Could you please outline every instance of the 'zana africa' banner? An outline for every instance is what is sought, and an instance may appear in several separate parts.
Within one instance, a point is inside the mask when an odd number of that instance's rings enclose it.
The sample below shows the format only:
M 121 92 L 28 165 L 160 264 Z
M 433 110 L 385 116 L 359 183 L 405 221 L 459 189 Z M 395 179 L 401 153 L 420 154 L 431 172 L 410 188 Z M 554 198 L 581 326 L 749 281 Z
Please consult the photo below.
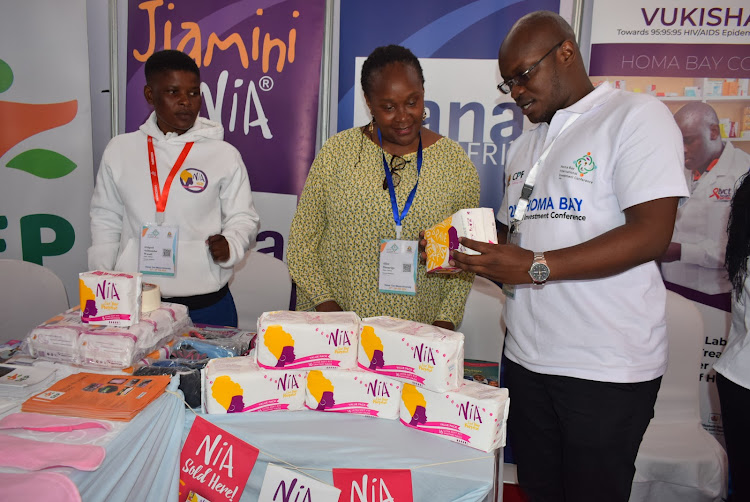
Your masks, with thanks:
M 325 0 L 220 0 L 209 2 L 194 0 L 175 2 L 130 0 L 128 22 L 126 131 L 136 130 L 148 117 L 150 110 L 143 96 L 145 62 L 153 52 L 164 49 L 182 50 L 194 58 L 201 71 L 202 116 L 222 124 L 225 130 L 225 139 L 239 150 L 248 169 L 249 178 L 261 219 L 261 233 L 258 238 L 260 251 L 271 252 L 278 258 L 283 257 L 283 246 L 296 204 L 296 196 L 300 193 L 314 156 L 316 136 L 320 69 L 324 28 Z M 274 246 L 264 249 L 261 241 L 273 238 Z

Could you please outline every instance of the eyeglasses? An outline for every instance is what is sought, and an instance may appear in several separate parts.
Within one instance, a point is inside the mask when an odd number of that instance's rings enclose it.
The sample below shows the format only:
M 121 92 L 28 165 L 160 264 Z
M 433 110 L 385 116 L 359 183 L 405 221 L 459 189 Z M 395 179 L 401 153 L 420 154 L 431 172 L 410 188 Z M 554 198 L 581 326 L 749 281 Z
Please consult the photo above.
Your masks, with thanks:
M 533 70 L 549 55 L 555 50 L 561 46 L 565 41 L 563 40 L 555 45 L 534 64 L 524 71 L 512 78 L 504 81 L 497 86 L 498 90 L 504 94 L 509 94 L 514 86 L 519 85 L 525 86 L 531 78 L 530 73 Z
M 393 155 L 390 161 L 390 171 L 393 181 L 393 185 L 395 189 L 398 186 L 401 180 L 401 177 L 398 171 L 403 170 L 406 166 L 410 162 L 399 156 Z M 383 189 L 387 190 L 388 188 L 387 176 L 383 182 Z

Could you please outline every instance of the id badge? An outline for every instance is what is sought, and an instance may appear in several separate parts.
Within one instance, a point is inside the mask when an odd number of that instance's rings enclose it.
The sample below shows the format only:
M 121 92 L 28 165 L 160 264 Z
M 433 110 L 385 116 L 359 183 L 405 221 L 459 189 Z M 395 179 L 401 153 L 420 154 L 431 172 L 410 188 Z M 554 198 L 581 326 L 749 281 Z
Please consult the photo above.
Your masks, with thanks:
M 379 292 L 384 293 L 412 295 L 416 295 L 416 285 L 418 254 L 418 241 L 404 240 L 388 240 L 382 239 L 380 246 L 379 277 Z
M 175 275 L 176 269 L 176 256 L 178 237 L 178 227 L 174 226 L 166 226 L 155 224 L 143 224 L 140 241 L 139 264 L 139 272 L 149 275 L 155 275 L 171 277 Z
M 507 237 L 507 244 L 521 245 L 520 244 L 521 235 L 519 231 L 520 222 L 514 220 L 510 226 Z M 505 284 L 504 282 L 502 289 L 507 299 L 515 299 L 515 285 Z

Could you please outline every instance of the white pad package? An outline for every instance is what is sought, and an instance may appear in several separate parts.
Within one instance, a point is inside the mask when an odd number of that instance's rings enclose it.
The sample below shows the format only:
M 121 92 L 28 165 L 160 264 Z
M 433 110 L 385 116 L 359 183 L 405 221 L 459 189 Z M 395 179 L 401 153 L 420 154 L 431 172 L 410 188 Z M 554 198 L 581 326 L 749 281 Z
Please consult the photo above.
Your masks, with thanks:
M 402 393 L 400 409 L 400 418 L 402 423 L 409 427 L 487 452 L 505 445 L 506 437 L 506 424 L 510 405 L 508 389 L 467 381 L 457 390 L 444 393 L 438 393 L 418 388 L 410 384 L 405 384 Z
M 265 370 L 259 367 L 252 356 L 210 359 L 203 372 L 203 400 L 205 411 L 210 414 L 277 411 L 295 411 L 303 409 L 305 398 L 305 385 L 308 373 L 298 370 Z
M 445 273 L 456 273 L 461 271 L 460 267 L 451 266 L 449 262 L 451 258 L 450 251 L 456 249 L 463 253 L 474 255 L 479 253 L 460 244 L 459 237 L 465 237 L 480 242 L 497 243 L 497 234 L 494 211 L 490 208 L 461 209 L 442 222 L 426 230 L 425 237 L 427 244 L 425 250 L 427 256 L 426 263 L 426 272 Z
M 87 324 L 127 327 L 139 322 L 141 310 L 142 274 L 138 273 L 132 274 L 98 271 L 91 271 L 79 273 L 79 288 L 81 315 L 81 320 Z
M 311 370 L 308 374 L 305 404 L 307 408 L 320 411 L 346 413 L 389 419 L 397 419 L 399 415 L 400 400 L 403 383 L 397 380 L 361 370 Z
M 257 350 L 257 362 L 260 367 L 270 369 L 310 369 L 337 368 L 346 369 L 355 367 L 357 358 L 357 340 L 360 318 L 353 312 L 310 312 L 275 311 L 263 313 L 258 319 L 256 344 Z
M 383 316 L 363 319 L 358 354 L 358 364 L 361 369 L 370 371 L 437 392 L 442 392 L 458 388 L 463 380 L 464 338 L 463 334 L 434 326 L 396 318 Z
M 164 302 L 159 308 L 144 314 L 139 322 L 127 328 L 104 326 L 87 326 L 78 339 L 80 364 L 85 366 L 116 369 L 128 367 L 163 344 L 190 324 L 187 307 L 183 305 Z
M 31 356 L 38 358 L 69 364 L 79 364 L 78 339 L 81 332 L 88 327 L 81 322 L 80 313 L 76 307 L 48 320 L 31 330 L 25 341 L 26 348 Z

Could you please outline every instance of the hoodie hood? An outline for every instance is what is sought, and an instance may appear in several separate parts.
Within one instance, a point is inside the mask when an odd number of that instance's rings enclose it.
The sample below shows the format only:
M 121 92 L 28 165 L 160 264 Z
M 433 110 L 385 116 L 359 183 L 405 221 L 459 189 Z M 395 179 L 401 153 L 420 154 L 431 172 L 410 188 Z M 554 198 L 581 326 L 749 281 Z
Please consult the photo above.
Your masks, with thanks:
M 224 130 L 223 126 L 220 124 L 199 116 L 191 128 L 181 135 L 171 132 L 164 134 L 159 128 L 156 121 L 156 113 L 152 112 L 147 121 L 138 128 L 145 134 L 153 137 L 155 141 L 166 141 L 170 143 L 181 144 L 192 142 L 198 142 L 206 139 L 219 140 L 223 140 Z

